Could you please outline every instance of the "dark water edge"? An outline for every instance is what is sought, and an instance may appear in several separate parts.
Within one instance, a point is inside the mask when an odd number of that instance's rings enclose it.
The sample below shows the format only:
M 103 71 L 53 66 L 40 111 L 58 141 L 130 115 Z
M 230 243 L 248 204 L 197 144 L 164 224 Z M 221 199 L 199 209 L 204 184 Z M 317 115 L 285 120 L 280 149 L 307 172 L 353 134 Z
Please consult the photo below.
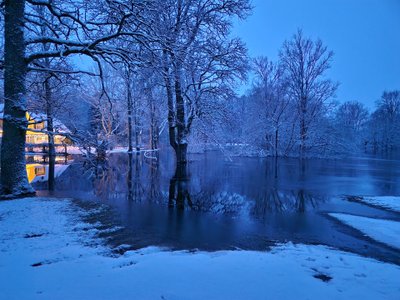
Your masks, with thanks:
M 103 204 L 107 208 L 88 218 L 88 222 L 100 222 L 105 228 L 117 225 L 123 227 L 115 232 L 101 234 L 114 249 L 122 244 L 128 245 L 124 249 L 136 249 L 152 245 L 178 249 L 196 249 L 210 251 L 231 249 L 266 250 L 277 243 L 287 242 L 325 245 L 381 260 L 400 264 L 400 255 L 399 251 L 369 238 L 329 216 L 328 213 L 335 212 L 400 221 L 400 214 L 346 200 L 345 195 L 400 195 L 400 160 L 365 157 L 337 160 L 313 159 L 302 163 L 297 159 L 251 158 L 233 158 L 231 162 L 218 153 L 192 155 L 188 168 L 183 171 L 175 169 L 173 160 L 169 155 L 161 156 L 158 161 L 134 155 L 130 160 L 128 154 L 113 154 L 105 164 L 99 166 L 85 165 L 79 158 L 56 180 L 56 189 L 52 196 L 74 198 L 77 205 L 86 208 Z M 43 184 L 37 186 L 40 195 L 49 195 Z

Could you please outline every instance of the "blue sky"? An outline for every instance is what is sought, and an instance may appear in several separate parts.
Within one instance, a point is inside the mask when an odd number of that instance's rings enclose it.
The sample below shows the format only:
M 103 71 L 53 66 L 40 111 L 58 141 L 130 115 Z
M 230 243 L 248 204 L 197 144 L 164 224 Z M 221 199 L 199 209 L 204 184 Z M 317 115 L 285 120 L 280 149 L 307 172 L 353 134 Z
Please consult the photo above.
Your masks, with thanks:
M 274 60 L 278 57 L 279 49 L 285 39 L 289 39 L 295 32 L 299 28 L 303 29 L 304 34 L 312 38 L 320 38 L 335 53 L 329 77 L 340 83 L 336 99 L 341 102 L 351 100 L 357 100 L 362 102 L 372 109 L 376 100 L 381 96 L 383 90 L 400 89 L 400 0 L 277 0 L 253 0 L 254 12 L 244 21 L 240 21 L 235 25 L 233 34 L 242 38 L 246 43 L 251 56 L 265 55 Z

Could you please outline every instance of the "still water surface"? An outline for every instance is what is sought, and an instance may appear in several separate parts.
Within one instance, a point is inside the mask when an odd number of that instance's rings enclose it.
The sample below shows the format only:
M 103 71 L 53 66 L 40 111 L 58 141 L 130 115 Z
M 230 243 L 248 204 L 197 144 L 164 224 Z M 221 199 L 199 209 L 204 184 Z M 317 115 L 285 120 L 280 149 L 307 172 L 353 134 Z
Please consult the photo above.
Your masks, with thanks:
M 125 228 L 106 237 L 112 245 L 128 244 L 132 249 L 152 245 L 171 247 L 175 249 L 199 249 L 203 250 L 240 249 L 265 250 L 275 243 L 291 241 L 295 243 L 324 244 L 363 255 L 400 264 L 400 251 L 374 241 L 328 216 L 328 212 L 338 212 L 400 221 L 400 214 L 383 210 L 347 200 L 346 195 L 400 195 L 400 159 L 355 158 L 340 160 L 313 159 L 301 163 L 298 159 L 250 158 L 233 158 L 229 160 L 217 153 L 191 155 L 187 169 L 176 169 L 170 155 L 165 155 L 156 160 L 134 155 L 130 157 L 126 154 L 112 154 L 104 165 L 95 167 L 78 158 L 57 180 L 55 196 L 74 198 L 83 206 L 99 203 L 107 205 L 109 212 L 95 217 L 108 226 L 118 224 Z M 41 194 L 48 194 L 44 185 L 37 184 Z

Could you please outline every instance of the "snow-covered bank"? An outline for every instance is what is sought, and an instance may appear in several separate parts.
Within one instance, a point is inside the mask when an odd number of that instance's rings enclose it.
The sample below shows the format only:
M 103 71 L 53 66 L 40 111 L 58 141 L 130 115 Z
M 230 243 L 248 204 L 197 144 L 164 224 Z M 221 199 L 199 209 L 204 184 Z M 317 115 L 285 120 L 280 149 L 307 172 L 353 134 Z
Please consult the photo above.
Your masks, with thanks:
M 375 240 L 388 245 L 392 247 L 400 249 L 400 222 L 392 221 L 390 220 L 378 219 L 339 213 L 330 213 L 329 215 L 339 220 L 345 224 L 354 228 L 360 231 L 371 238 Z
M 111 154 L 112 153 L 128 153 L 128 147 L 116 147 L 111 150 L 107 150 L 107 153 Z
M 376 206 L 390 210 L 398 212 L 400 212 L 400 197 L 394 196 L 379 196 L 375 197 L 357 197 L 356 200 L 371 205 Z
M 31 198 L 19 200 L 0 202 L 0 299 L 353 299 L 398 299 L 400 294 L 400 267 L 321 246 L 316 246 L 285 244 L 276 247 L 270 252 L 240 251 L 199 252 L 193 253 L 180 251 L 176 252 L 164 251 L 157 248 L 148 248 L 137 251 L 128 252 L 119 257 L 111 257 L 109 251 L 95 236 L 98 229 L 79 220 L 83 212 L 76 209 L 69 200 Z

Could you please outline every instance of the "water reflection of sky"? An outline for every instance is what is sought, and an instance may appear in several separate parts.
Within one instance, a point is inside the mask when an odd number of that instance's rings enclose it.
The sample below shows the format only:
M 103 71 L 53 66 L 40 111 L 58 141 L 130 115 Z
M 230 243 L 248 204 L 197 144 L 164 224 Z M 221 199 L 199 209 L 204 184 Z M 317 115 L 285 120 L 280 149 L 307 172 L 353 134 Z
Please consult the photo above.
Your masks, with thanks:
M 327 212 L 343 212 L 375 217 L 399 219 L 398 215 L 344 200 L 341 195 L 400 195 L 400 162 L 393 160 L 357 159 L 339 160 L 309 160 L 302 164 L 296 159 L 266 159 L 234 158 L 232 163 L 219 154 L 193 155 L 188 168 L 184 170 L 175 169 L 173 160 L 163 157 L 157 162 L 143 158 L 128 159 L 127 154 L 115 154 L 103 165 L 84 164 L 78 161 L 71 165 L 57 180 L 56 195 L 71 197 L 85 201 L 91 201 L 108 204 L 114 212 L 114 221 L 126 226 L 126 233 L 113 237 L 116 243 L 132 244 L 137 247 L 157 244 L 178 248 L 226 249 L 235 248 L 264 249 L 272 243 L 288 241 L 325 244 L 376 257 L 390 257 L 395 260 L 399 258 L 399 254 L 383 246 L 367 240 L 360 234 L 342 226 L 327 216 Z

